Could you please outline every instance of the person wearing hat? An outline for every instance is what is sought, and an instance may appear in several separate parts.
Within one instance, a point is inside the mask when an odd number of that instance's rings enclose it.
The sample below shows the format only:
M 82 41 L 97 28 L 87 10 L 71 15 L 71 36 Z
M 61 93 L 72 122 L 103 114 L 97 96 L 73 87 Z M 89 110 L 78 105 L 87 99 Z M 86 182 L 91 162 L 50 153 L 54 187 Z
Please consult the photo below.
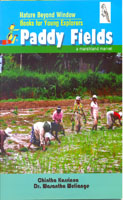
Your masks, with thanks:
M 56 132 L 62 131 L 60 132 L 64 133 L 62 134 L 65 135 L 65 131 L 63 127 L 63 111 L 62 111 L 60 106 L 56 107 L 58 108 L 53 112 L 52 118 L 54 123 L 54 125 L 57 131 Z
M 75 123 L 75 128 L 76 132 L 80 132 L 79 131 L 82 125 L 82 115 L 84 118 L 86 124 L 86 118 L 85 114 L 83 110 L 83 105 L 82 105 L 80 96 L 77 96 L 75 101 L 73 111 L 74 109 Z M 74 130 L 74 127 L 73 128 Z
M 6 138 L 11 136 L 12 129 L 8 128 L 4 130 L 0 130 L 0 146 L 1 152 L 2 154 L 11 155 L 11 154 L 5 151 L 4 146 L 4 142 L 6 139 Z
M 98 116 L 98 110 L 97 97 L 98 96 L 94 95 L 92 96 L 91 109 L 91 114 L 92 118 L 94 121 L 93 120 L 93 125 L 92 130 L 97 130 Z
M 112 129 L 113 128 L 113 124 L 114 124 L 116 120 L 119 120 L 119 123 L 122 127 L 122 121 L 121 123 L 122 116 L 122 112 L 117 113 L 117 112 L 112 111 L 108 111 L 106 115 L 107 119 L 107 121 L 108 129 Z

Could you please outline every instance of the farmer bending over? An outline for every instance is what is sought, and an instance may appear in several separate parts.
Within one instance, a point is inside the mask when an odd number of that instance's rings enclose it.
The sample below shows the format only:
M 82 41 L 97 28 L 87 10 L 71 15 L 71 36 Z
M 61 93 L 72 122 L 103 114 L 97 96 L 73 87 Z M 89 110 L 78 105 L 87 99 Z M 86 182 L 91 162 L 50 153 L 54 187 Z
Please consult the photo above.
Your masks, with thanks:
M 96 95 L 93 95 L 91 105 L 91 114 L 92 118 L 94 121 L 93 120 L 93 125 L 92 130 L 97 130 L 98 116 L 98 110 L 97 97 Z
M 31 137 L 31 139 L 28 147 L 29 149 L 31 145 L 34 144 L 42 147 L 42 150 L 45 151 L 45 145 L 49 139 L 51 140 L 55 140 L 54 139 L 53 135 L 52 137 L 49 132 L 50 132 L 51 127 L 51 123 L 49 122 L 38 122 L 34 124 L 32 128 Z M 49 133 L 48 136 L 47 136 L 44 135 L 48 132 Z M 49 136 L 50 135 L 50 137 Z
M 1 152 L 2 154 L 11 155 L 11 154 L 5 151 L 4 146 L 4 141 L 5 141 L 7 137 L 11 136 L 12 129 L 8 128 L 4 130 L 0 130 L 0 146 Z
M 108 111 L 106 115 L 107 117 L 107 124 L 109 129 L 112 129 L 114 124 L 116 120 L 119 120 L 119 123 L 122 127 L 122 121 L 121 123 L 122 116 L 122 112 L 117 113 L 117 112 L 112 111 Z
M 74 109 L 75 123 L 75 128 L 76 132 L 80 132 L 79 131 L 82 125 L 82 115 L 84 118 L 86 124 L 86 118 L 85 114 L 83 110 L 83 106 L 81 102 L 81 98 L 78 96 L 77 95 L 76 100 L 74 104 Z
M 63 135 L 65 135 L 65 131 L 64 130 L 62 121 L 63 117 L 63 111 L 62 111 L 60 106 L 58 106 L 56 110 L 57 111 L 54 111 L 52 118 L 54 122 L 54 126 L 56 127 L 56 131 L 58 132 L 61 131 Z

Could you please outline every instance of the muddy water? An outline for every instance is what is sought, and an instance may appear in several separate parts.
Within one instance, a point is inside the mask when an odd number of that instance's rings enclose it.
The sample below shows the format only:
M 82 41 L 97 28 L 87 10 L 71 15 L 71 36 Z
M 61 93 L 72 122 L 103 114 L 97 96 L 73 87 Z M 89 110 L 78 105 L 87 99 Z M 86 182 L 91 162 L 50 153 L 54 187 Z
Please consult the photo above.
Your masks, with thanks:
M 14 109 L 10 110 L 1 110 L 0 116 L 0 120 L 1 128 L 4 129 L 7 127 L 9 127 L 13 130 L 12 137 L 7 139 L 5 142 L 4 147 L 8 152 L 12 152 L 10 157 L 4 156 L 6 157 L 4 157 L 0 155 L 0 161 L 2 161 L 3 165 L 4 166 L 7 161 L 13 162 L 14 163 L 17 159 L 21 160 L 24 159 L 24 154 L 26 157 L 26 152 L 21 152 L 20 149 L 21 149 L 28 146 L 30 139 L 31 128 L 34 123 L 40 121 L 52 121 L 52 114 L 55 109 L 55 107 L 51 107 L 45 108 L 47 107 L 43 108 L 39 108 L 23 109 L 18 109 L 16 114 L 15 112 L 14 114 Z M 106 130 L 106 112 L 110 110 L 113 110 L 117 112 L 121 111 L 121 108 L 122 104 L 120 103 L 113 103 L 111 104 L 109 103 L 99 104 L 99 114 L 100 118 L 98 124 L 98 130 Z M 67 136 L 71 135 L 76 133 L 75 132 L 71 130 L 72 126 L 71 121 L 71 117 L 73 113 L 72 109 L 74 108 L 71 105 L 66 107 L 64 106 L 62 107 L 64 115 L 63 121 L 65 129 L 66 136 Z M 83 126 L 82 126 L 80 134 L 84 135 L 88 137 L 89 137 L 93 122 L 90 113 L 90 105 L 86 104 L 84 106 L 84 111 L 86 115 L 87 120 L 87 124 L 85 125 L 83 119 Z M 64 150 L 65 152 L 67 148 L 71 148 L 75 150 L 75 151 L 79 148 L 76 146 L 74 146 L 74 140 L 73 143 L 71 147 L 67 146 L 66 145 Z M 37 149 L 36 146 L 32 145 L 30 153 L 30 157 Z M 103 153 L 109 153 L 108 148 L 108 147 L 104 148 L 103 150 L 102 146 L 99 150 Z M 103 158 L 99 161 L 103 163 L 107 162 L 107 158 Z M 119 166 L 118 161 L 114 164 L 116 168 L 118 164 Z M 93 151 L 97 150 L 94 146 Z M 84 173 L 82 168 L 81 171 L 80 173 Z M 114 141 L 114 145 L 115 143 L 117 141 Z M 59 150 L 60 152 L 60 148 L 59 146 Z M 120 158 L 121 154 L 119 154 Z M 88 170 L 89 172 L 89 168 L 88 166 Z M 116 128 L 118 127 L 113 127 Z M 69 141 L 69 136 L 68 139 Z M 15 172 L 16 174 L 16 169 Z
M 33 124 L 34 123 L 40 121 L 45 121 L 47 120 L 52 121 L 52 114 L 55 109 L 54 107 L 50 107 L 46 108 L 39 108 L 23 109 L 19 109 L 17 114 L 12 113 L 15 110 L 1 110 L 0 114 L 1 126 L 3 129 L 7 127 L 7 125 L 12 128 L 13 132 L 13 138 L 16 138 L 18 141 L 18 145 L 16 141 L 8 145 L 8 140 L 11 140 L 11 138 L 7 139 L 5 143 L 5 149 L 19 149 L 19 145 L 23 144 L 25 147 L 29 143 L 31 128 Z M 106 114 L 107 110 L 110 110 L 121 111 L 121 103 L 119 104 L 115 103 L 109 104 L 111 103 L 107 103 L 103 104 L 99 104 L 99 114 L 100 118 L 98 124 L 98 129 L 100 129 L 106 127 Z M 64 115 L 63 121 L 66 132 L 67 136 L 68 135 L 72 133 L 71 128 L 72 128 L 71 121 L 71 117 L 73 113 L 72 111 L 73 107 L 72 106 L 68 106 L 66 107 L 64 106 L 62 107 Z M 87 120 L 87 124 L 85 126 L 84 122 L 83 118 L 83 122 L 82 131 L 84 131 L 89 132 L 92 127 L 93 123 L 90 113 L 90 106 L 86 105 L 84 107 L 84 111 L 86 115 Z

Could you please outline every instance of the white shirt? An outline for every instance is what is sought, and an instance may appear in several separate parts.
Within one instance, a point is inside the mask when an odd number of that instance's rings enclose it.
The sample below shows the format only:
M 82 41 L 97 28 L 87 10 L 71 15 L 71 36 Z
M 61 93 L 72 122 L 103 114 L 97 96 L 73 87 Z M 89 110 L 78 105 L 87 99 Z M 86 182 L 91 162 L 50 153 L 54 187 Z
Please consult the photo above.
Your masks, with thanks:
M 36 139 L 40 141 L 40 144 L 44 144 L 45 143 L 44 138 L 45 132 L 43 127 L 45 122 L 38 122 L 33 125 L 34 129 L 34 131 Z M 48 122 L 50 125 L 51 127 L 51 122 Z
M 93 107 L 93 111 L 98 111 L 98 106 L 97 101 L 95 104 L 92 100 L 91 105 L 92 109 Z

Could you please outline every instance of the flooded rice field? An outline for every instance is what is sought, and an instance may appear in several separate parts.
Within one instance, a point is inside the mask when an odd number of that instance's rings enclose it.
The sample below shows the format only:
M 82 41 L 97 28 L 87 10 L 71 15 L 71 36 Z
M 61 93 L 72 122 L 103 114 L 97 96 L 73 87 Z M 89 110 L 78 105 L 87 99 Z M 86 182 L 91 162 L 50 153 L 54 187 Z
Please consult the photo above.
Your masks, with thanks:
M 117 112 L 121 111 L 122 107 L 122 103 L 99 103 L 99 109 L 100 107 L 99 114 L 100 118 L 98 124 L 98 131 L 93 131 L 91 130 L 93 122 L 90 113 L 90 104 L 84 104 L 84 110 L 86 115 L 87 121 L 86 126 L 83 119 L 83 125 L 81 129 L 80 133 L 76 134 L 76 132 L 72 130 L 71 117 L 73 113 L 73 109 L 72 104 L 65 106 L 61 106 L 64 114 L 63 121 L 65 129 L 66 136 L 58 134 L 61 141 L 61 143 L 59 146 L 57 141 L 53 141 L 50 146 L 47 146 L 47 150 L 44 152 L 36 146 L 32 145 L 31 150 L 27 149 L 30 139 L 30 134 L 32 125 L 36 122 L 41 121 L 52 121 L 52 114 L 56 107 L 48 107 L 19 109 L 16 107 L 13 109 L 7 109 L 1 110 L 0 117 L 0 124 L 2 129 L 9 127 L 13 130 L 12 137 L 6 139 L 4 146 L 7 152 L 11 152 L 11 156 L 4 156 L 0 154 L 0 165 L 1 163 L 0 173 L 22 173 L 20 174 L 27 173 L 120 173 L 122 170 L 122 130 L 118 123 L 114 126 L 114 130 L 108 130 L 106 126 L 106 111 L 113 110 Z

